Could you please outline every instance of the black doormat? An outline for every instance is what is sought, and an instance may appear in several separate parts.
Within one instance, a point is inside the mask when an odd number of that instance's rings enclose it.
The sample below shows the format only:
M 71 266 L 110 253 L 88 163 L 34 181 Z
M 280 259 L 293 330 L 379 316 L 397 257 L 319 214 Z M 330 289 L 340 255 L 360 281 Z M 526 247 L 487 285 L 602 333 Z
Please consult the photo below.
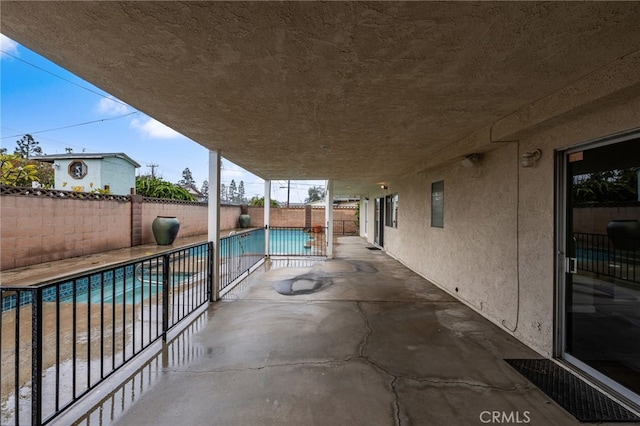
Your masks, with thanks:
M 380 248 L 376 247 L 367 247 L 367 249 L 372 250 L 380 250 Z
M 505 361 L 581 422 L 595 423 L 600 422 L 640 422 L 640 418 L 590 385 L 560 366 L 548 359 L 506 359 Z

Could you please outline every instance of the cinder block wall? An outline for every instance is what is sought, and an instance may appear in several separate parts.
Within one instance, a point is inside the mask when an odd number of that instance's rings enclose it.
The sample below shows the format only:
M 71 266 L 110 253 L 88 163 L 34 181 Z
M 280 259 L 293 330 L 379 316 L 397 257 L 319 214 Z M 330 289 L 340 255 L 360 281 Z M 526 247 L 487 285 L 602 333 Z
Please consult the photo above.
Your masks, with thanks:
M 4 195 L 0 203 L 0 269 L 4 270 L 51 261 L 97 253 L 129 246 L 131 236 L 130 203 L 126 201 L 88 200 Z
M 126 199 L 116 200 L 97 200 L 42 196 L 3 195 L 0 204 L 0 271 L 57 260 L 81 256 L 143 244 L 155 243 L 151 225 L 156 216 L 176 216 L 181 222 L 179 237 L 206 235 L 208 231 L 208 206 L 203 204 L 180 204 L 168 202 L 156 202 L 137 198 L 132 202 Z M 305 208 L 272 208 L 271 213 L 271 225 L 278 227 L 296 227 L 305 226 Z M 238 228 L 239 206 L 220 206 L 220 229 Z M 345 220 L 345 226 L 355 220 L 355 209 L 334 209 L 334 221 Z M 251 227 L 264 227 L 264 209 L 260 207 L 250 207 Z M 312 212 L 312 225 L 325 225 L 324 208 L 314 208 Z
M 204 204 L 182 204 L 164 203 L 142 202 L 142 244 L 149 244 L 155 242 L 151 227 L 153 220 L 158 216 L 174 216 L 178 218 L 180 223 L 179 237 L 186 237 L 207 234 L 208 226 L 208 207 Z
M 596 207 L 592 208 L 573 208 L 573 231 L 581 233 L 606 234 L 607 224 L 613 220 L 633 220 L 640 217 L 640 207 Z
M 301 227 L 306 226 L 305 221 L 305 208 L 272 208 L 270 211 L 270 222 L 272 227 Z M 345 232 L 350 232 L 355 234 L 357 228 L 355 224 L 356 217 L 354 208 L 334 208 L 334 221 L 345 221 Z M 251 217 L 251 227 L 264 227 L 264 207 L 249 207 L 249 213 Z M 312 218 L 311 227 L 316 225 L 325 226 L 325 211 L 324 207 L 312 208 Z

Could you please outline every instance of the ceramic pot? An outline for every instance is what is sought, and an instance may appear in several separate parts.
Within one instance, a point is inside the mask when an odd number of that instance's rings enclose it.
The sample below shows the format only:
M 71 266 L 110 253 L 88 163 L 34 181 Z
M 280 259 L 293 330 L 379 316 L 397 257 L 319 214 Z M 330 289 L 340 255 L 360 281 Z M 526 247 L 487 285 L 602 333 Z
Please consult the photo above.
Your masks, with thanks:
M 640 250 L 640 222 L 637 220 L 612 220 L 607 226 L 607 233 L 613 244 L 615 249 L 620 250 L 632 251 L 635 250 Z
M 176 217 L 166 216 L 157 216 L 152 223 L 152 230 L 156 241 L 158 245 L 171 245 L 177 236 L 180 226 L 180 222 Z
M 238 220 L 240 228 L 248 228 L 250 225 L 250 215 L 246 214 L 242 214 L 239 216 L 239 220 Z

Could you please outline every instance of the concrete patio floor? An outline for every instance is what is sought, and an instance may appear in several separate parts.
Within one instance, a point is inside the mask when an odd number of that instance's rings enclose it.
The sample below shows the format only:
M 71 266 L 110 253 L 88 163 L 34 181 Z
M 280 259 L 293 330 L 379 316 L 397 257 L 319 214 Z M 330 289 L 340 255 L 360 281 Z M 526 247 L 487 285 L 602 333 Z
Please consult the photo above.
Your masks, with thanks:
M 209 307 L 197 329 L 174 355 L 179 362 L 166 361 L 122 399 L 131 398 L 130 408 L 112 420 L 121 425 L 460 425 L 496 423 L 493 412 L 511 415 L 512 422 L 545 425 L 578 424 L 576 420 L 504 362 L 504 358 L 534 358 L 538 355 L 456 300 L 381 251 L 368 251 L 366 242 L 358 237 L 341 237 L 336 250 L 336 259 L 305 267 L 284 267 L 281 261 L 273 261 L 272 268 L 258 276 L 244 289 Z

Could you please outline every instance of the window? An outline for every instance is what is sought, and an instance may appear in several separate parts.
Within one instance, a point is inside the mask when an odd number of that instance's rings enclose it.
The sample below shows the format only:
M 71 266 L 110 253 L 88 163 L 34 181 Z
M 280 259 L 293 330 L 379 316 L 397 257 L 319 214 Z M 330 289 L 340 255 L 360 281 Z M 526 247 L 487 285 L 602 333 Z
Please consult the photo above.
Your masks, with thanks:
M 385 226 L 397 228 L 398 204 L 398 194 L 394 194 L 386 196 L 385 203 Z
M 75 179 L 81 179 L 85 177 L 88 171 L 88 167 L 84 162 L 79 160 L 75 160 L 70 163 L 68 167 L 68 174 Z
M 444 228 L 444 181 L 440 181 L 432 183 L 431 192 L 431 226 L 433 227 Z

